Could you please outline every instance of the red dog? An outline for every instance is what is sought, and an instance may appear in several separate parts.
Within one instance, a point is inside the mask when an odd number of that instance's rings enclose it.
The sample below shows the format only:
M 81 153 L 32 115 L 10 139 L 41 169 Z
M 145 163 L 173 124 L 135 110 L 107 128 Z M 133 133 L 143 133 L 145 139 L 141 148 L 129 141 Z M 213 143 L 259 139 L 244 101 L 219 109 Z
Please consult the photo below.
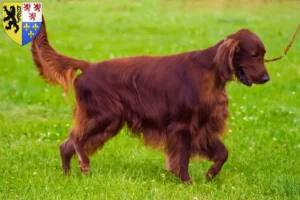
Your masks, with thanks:
M 134 135 L 142 137 L 146 144 L 155 147 L 162 147 L 165 151 L 167 168 L 184 182 L 190 181 L 188 170 L 189 159 L 195 156 L 204 157 L 214 162 L 208 171 L 206 176 L 209 181 L 218 174 L 228 156 L 228 152 L 221 140 L 221 136 L 226 130 L 226 120 L 228 116 L 228 99 L 225 87 L 227 82 L 236 77 L 238 81 L 248 86 L 265 83 L 270 79 L 264 64 L 265 47 L 258 36 L 246 29 L 242 29 L 207 49 L 166 56 L 140 56 L 114 59 L 95 63 L 91 63 L 67 57 L 58 53 L 51 47 L 47 38 L 44 18 L 41 31 L 33 41 L 31 49 L 34 61 L 42 77 L 51 84 L 60 84 L 66 92 L 72 84 L 76 70 L 80 69 L 82 73 L 74 81 L 74 90 L 76 97 L 76 105 L 73 128 L 68 139 L 63 142 L 60 149 L 64 172 L 68 173 L 70 169 L 70 159 L 76 152 L 80 161 L 79 166 L 83 173 L 88 173 L 90 166 L 89 156 L 102 147 L 106 141 L 115 136 L 125 123 L 131 129 Z

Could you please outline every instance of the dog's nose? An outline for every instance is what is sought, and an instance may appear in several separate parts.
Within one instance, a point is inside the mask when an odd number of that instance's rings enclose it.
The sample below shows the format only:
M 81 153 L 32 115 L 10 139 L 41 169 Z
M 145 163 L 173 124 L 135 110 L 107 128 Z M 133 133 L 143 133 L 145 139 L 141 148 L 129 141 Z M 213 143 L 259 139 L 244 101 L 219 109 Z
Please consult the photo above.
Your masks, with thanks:
M 265 83 L 269 81 L 270 79 L 271 78 L 267 75 L 264 75 L 261 80 L 262 80 L 263 83 Z

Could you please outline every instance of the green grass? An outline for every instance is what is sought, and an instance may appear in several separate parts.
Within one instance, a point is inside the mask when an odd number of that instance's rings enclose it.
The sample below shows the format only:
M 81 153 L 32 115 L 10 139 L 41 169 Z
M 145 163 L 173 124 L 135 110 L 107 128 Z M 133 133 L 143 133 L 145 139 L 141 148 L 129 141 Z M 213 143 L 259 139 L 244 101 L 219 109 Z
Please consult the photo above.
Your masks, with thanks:
M 69 129 L 72 125 L 72 104 L 66 105 L 61 88 L 48 85 L 39 77 L 31 58 L 30 45 L 22 47 L 11 41 L 0 28 L 0 191 L 0 199 L 162 199 L 191 199 L 300 199 L 300 55 L 300 34 L 296 39 L 288 55 L 279 61 L 266 64 L 272 80 L 265 85 L 248 88 L 234 82 L 228 84 L 227 89 L 230 99 L 229 131 L 224 140 L 229 150 L 229 158 L 218 177 L 210 183 L 206 183 L 205 174 L 211 163 L 207 161 L 192 161 L 190 165 L 191 176 L 194 181 L 192 185 L 185 185 L 164 169 L 164 153 L 144 147 L 140 141 L 127 135 L 125 129 L 116 137 L 108 142 L 103 149 L 91 158 L 91 173 L 85 176 L 80 173 L 77 160 L 72 160 L 72 173 L 70 177 L 64 177 L 60 168 L 59 145 L 67 137 Z M 215 4 L 195 1 L 159 1 L 155 0 L 133 1 L 122 1 L 112 0 L 107 1 L 62 2 L 50 1 L 43 1 L 43 11 L 46 18 L 50 42 L 60 53 L 81 59 L 95 61 L 132 55 L 152 54 L 161 54 L 165 55 L 206 48 L 213 45 L 241 28 L 249 28 L 259 35 L 267 49 L 266 59 L 281 55 L 299 23 L 300 15 L 300 2 L 259 4 L 233 3 L 225 4 L 220 1 Z

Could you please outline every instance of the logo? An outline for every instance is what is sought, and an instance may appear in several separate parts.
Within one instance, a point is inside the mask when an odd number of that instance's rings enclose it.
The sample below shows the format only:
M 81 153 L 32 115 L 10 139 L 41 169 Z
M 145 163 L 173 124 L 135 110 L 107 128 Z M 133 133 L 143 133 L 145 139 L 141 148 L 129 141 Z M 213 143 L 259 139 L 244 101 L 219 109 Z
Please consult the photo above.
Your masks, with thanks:
M 2 5 L 3 27 L 6 33 L 12 40 L 18 44 L 23 46 L 32 41 L 39 32 L 41 28 L 42 24 L 42 3 L 38 2 L 25 2 L 21 3 L 4 2 Z

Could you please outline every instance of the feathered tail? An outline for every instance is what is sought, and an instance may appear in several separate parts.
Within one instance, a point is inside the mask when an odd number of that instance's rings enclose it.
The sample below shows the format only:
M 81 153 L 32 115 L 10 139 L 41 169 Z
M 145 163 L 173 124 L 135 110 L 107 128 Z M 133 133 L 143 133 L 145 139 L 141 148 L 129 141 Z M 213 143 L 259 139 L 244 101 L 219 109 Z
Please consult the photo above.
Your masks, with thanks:
M 38 35 L 32 40 L 32 44 L 31 49 L 33 59 L 38 70 L 40 74 L 44 79 L 47 82 L 54 85 L 61 85 L 67 97 L 68 93 L 70 87 L 73 82 L 76 72 L 79 68 L 82 71 L 88 67 L 90 63 L 86 61 L 71 58 L 60 54 L 55 51 L 50 45 L 47 36 L 45 21 L 42 15 L 42 26 L 40 31 Z

